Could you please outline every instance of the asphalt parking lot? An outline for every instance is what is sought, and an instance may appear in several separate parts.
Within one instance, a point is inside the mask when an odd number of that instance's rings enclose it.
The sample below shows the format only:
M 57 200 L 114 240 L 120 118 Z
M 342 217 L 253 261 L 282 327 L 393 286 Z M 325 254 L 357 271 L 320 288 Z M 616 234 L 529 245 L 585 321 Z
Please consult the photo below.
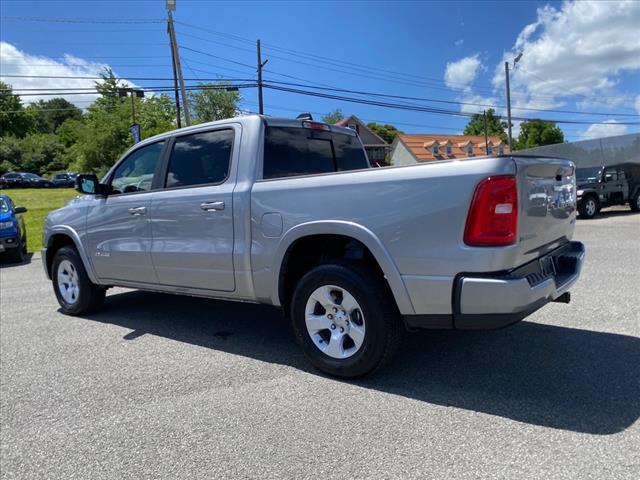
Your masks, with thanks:
M 640 217 L 619 209 L 592 221 L 578 221 L 575 238 L 586 243 L 588 259 L 570 305 L 551 304 L 514 327 L 494 332 L 423 332 L 407 336 L 395 363 L 378 375 L 354 382 L 342 382 L 319 374 L 308 367 L 279 312 L 272 308 L 115 289 L 110 291 L 104 311 L 82 319 L 62 315 L 36 255 L 29 264 L 0 268 L 0 472 L 2 478 L 96 479 L 101 478 L 441 478 L 573 478 L 640 479 Z

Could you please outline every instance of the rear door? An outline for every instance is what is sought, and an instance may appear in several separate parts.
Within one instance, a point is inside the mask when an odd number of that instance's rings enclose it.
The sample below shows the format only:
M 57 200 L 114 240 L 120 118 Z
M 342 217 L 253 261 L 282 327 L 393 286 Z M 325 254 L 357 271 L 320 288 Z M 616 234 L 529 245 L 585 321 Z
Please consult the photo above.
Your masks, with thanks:
M 160 283 L 164 285 L 206 290 L 235 291 L 235 284 L 233 260 L 234 241 L 233 218 L 233 193 L 235 182 L 232 158 L 240 139 L 240 126 L 233 125 L 176 137 L 164 169 L 164 188 L 155 194 L 151 211 L 152 259 Z

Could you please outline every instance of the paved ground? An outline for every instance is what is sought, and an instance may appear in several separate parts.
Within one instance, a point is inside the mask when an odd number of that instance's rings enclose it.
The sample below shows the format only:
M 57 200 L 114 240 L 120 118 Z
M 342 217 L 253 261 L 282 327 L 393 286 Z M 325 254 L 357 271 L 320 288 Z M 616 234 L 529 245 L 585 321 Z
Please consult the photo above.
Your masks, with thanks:
M 101 478 L 359 478 L 581 478 L 640 478 L 640 297 L 640 216 L 618 210 L 594 221 L 579 221 L 576 236 L 587 244 L 588 259 L 571 305 L 549 305 L 519 325 L 497 332 L 427 332 L 408 337 L 397 360 L 380 375 L 350 384 L 325 377 L 308 368 L 278 312 L 270 308 L 120 290 L 110 292 L 105 311 L 85 319 L 62 316 L 37 258 L 28 265 L 0 269 L 1 400 L 0 469 L 2 478 L 96 479 Z

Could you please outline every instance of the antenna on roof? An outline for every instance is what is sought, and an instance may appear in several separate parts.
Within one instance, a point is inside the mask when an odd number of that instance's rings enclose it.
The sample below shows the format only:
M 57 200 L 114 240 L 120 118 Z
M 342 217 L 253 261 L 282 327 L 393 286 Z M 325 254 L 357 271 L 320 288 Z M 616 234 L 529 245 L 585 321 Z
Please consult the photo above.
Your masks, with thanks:
M 296 119 L 301 120 L 308 120 L 312 121 L 313 119 L 311 113 L 307 112 L 306 113 L 302 113 L 297 116 Z

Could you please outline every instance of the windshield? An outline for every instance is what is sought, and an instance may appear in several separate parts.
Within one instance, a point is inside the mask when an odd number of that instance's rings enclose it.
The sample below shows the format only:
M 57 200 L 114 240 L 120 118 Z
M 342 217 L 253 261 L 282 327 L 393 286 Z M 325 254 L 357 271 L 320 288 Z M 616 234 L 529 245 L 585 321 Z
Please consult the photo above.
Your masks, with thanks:
M 600 179 L 602 167 L 592 167 L 590 168 L 578 168 L 576 171 L 576 177 L 578 182 L 596 182 Z
M 5 213 L 9 212 L 9 207 L 8 203 L 4 198 L 0 198 L 0 213 Z
M 22 176 L 25 178 L 37 179 L 40 178 L 39 176 L 31 173 L 27 173 Z
M 57 179 L 66 179 L 67 177 L 67 175 L 65 174 L 56 174 L 54 178 Z

